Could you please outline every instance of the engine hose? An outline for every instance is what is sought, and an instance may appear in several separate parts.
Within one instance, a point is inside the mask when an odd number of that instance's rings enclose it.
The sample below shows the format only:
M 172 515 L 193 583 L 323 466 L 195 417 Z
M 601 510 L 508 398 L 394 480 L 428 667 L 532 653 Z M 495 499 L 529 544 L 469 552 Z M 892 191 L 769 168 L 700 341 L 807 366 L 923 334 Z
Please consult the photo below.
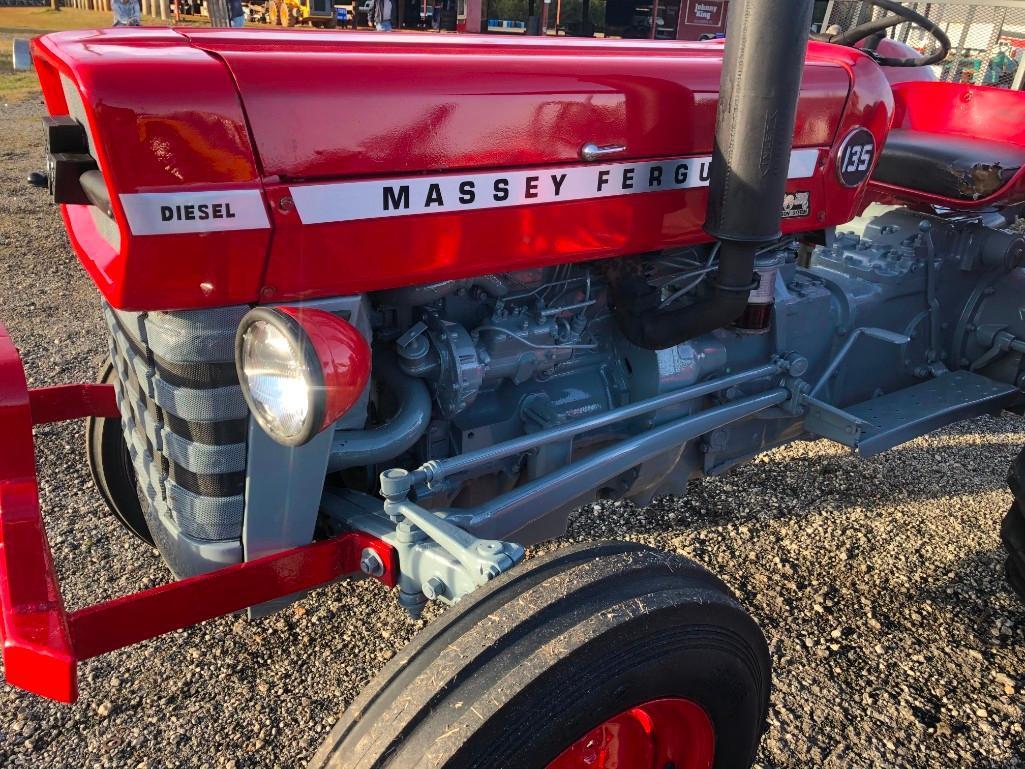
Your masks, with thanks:
M 754 262 L 758 245 L 723 241 L 720 250 L 718 271 L 712 279 L 713 290 L 701 300 L 681 308 L 659 310 L 660 293 L 640 276 L 617 271 L 610 273 L 609 284 L 613 313 L 619 328 L 628 341 L 639 347 L 652 350 L 665 349 L 731 324 L 739 318 L 746 308 L 750 292 L 755 287 Z
M 712 282 L 714 289 L 693 304 L 679 309 L 658 309 L 658 291 L 648 286 L 639 275 L 610 279 L 615 316 L 625 337 L 635 344 L 648 349 L 664 349 L 735 322 L 745 310 L 750 292 L 755 287 L 754 262 L 758 248 L 780 238 L 780 219 L 790 162 L 796 114 L 813 5 L 805 0 L 731 0 L 729 10 L 714 145 L 709 181 L 708 207 L 704 230 L 721 243 L 718 272 Z
M 389 355 L 377 355 L 374 360 L 373 370 L 378 380 L 394 394 L 399 403 L 399 409 L 392 418 L 382 425 L 363 430 L 339 431 L 335 433 L 328 464 L 328 473 L 353 467 L 374 465 L 392 460 L 411 448 L 423 435 L 429 423 L 432 409 L 431 398 L 426 384 L 422 380 L 411 377 L 400 370 L 393 357 Z

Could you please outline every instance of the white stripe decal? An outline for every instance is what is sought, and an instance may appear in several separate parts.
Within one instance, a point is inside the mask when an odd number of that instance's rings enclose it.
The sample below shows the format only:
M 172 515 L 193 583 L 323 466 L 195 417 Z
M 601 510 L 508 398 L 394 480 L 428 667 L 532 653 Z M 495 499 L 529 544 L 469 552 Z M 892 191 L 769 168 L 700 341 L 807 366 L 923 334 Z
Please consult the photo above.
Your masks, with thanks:
M 132 233 L 136 235 L 151 235 L 245 230 L 269 228 L 269 223 L 262 193 L 259 189 L 234 189 L 219 191 L 206 191 L 120 194 L 120 199 Z
M 493 173 L 452 174 L 291 186 L 290 192 L 301 220 L 305 224 L 336 222 L 571 201 L 708 186 L 710 156 L 634 163 L 592 164 L 569 167 L 554 167 Z M 796 149 L 791 156 L 788 179 L 804 179 L 813 176 L 820 149 Z

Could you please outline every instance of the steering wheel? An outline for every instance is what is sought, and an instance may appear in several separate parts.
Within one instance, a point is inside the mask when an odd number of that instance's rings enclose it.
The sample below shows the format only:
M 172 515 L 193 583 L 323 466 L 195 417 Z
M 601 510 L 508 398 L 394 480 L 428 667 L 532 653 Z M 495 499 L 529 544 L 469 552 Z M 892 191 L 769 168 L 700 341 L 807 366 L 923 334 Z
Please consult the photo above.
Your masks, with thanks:
M 814 35 L 816 39 L 840 45 L 852 46 L 861 41 L 872 37 L 862 50 L 869 54 L 882 66 L 895 67 L 916 67 L 933 65 L 943 61 L 949 53 L 951 48 L 950 40 L 940 27 L 924 16 L 892 0 L 868 0 L 871 4 L 887 10 L 890 14 L 880 19 L 867 22 L 835 35 L 822 34 Z M 885 30 L 910 21 L 930 34 L 939 45 L 939 49 L 928 55 L 918 57 L 904 58 L 885 57 L 876 53 L 875 49 Z

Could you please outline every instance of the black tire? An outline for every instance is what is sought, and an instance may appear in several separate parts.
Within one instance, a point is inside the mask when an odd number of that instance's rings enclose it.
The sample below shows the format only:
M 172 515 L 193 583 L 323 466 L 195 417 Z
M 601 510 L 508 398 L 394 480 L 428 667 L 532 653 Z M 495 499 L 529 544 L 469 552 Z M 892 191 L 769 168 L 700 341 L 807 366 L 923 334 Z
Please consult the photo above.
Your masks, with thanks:
M 86 430 L 86 448 L 88 464 L 92 478 L 101 496 L 112 514 L 133 534 L 147 544 L 154 547 L 154 542 L 147 525 L 138 492 L 136 476 L 123 434 L 120 419 L 94 418 L 87 419 Z M 109 358 L 101 369 L 99 383 L 110 384 L 115 381 L 114 368 Z
M 613 542 L 569 547 L 530 561 L 499 578 L 442 616 L 396 656 L 345 712 L 311 762 L 311 769 L 412 769 L 542 769 L 589 731 L 625 710 L 661 697 L 685 698 L 703 707 L 715 731 L 715 768 L 749 768 L 763 732 L 770 690 L 770 659 L 762 632 L 719 580 L 690 560 L 637 545 Z
M 1003 520 L 1001 528 L 1001 538 L 1008 554 L 1005 566 L 1005 570 L 1008 583 L 1021 600 L 1025 603 L 1025 449 L 1023 449 L 1011 464 L 1008 477 L 1008 481 L 1014 500 Z

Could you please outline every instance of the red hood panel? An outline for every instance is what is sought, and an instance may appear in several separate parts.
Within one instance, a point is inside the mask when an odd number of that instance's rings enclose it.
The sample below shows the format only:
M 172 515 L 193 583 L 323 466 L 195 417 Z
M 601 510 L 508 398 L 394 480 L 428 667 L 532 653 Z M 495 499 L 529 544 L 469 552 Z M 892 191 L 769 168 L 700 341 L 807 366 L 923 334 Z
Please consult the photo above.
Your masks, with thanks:
M 113 221 L 90 205 L 64 205 L 63 212 L 76 252 L 109 302 L 122 310 L 162 310 L 331 296 L 535 266 L 626 255 L 700 242 L 707 199 L 707 160 L 712 151 L 722 44 L 510 38 L 464 35 L 188 29 L 128 29 L 58 33 L 34 40 L 34 56 L 50 114 L 70 114 L 86 126 L 113 205 Z M 787 186 L 791 203 L 781 224 L 786 232 L 817 230 L 850 220 L 864 188 L 844 188 L 833 171 L 838 140 L 857 127 L 868 127 L 880 147 L 890 123 L 893 95 L 879 67 L 861 52 L 821 44 L 810 45 L 793 143 L 800 158 Z M 624 146 L 625 150 L 598 163 L 581 163 L 580 148 L 587 143 Z
M 520 39 L 465 35 L 278 32 L 182 30 L 193 44 L 224 59 L 240 90 L 264 174 L 290 180 L 540 165 L 577 162 L 582 144 L 626 145 L 622 159 L 704 155 L 711 152 L 721 64 L 721 46 L 672 42 Z M 795 146 L 823 146 L 832 142 L 850 86 L 848 71 L 832 62 L 817 62 L 806 70 Z
M 80 260 L 108 301 L 117 308 L 143 310 L 227 305 L 256 299 L 272 235 L 261 196 L 261 179 L 245 123 L 245 116 L 229 71 L 214 56 L 190 46 L 186 38 L 170 29 L 137 28 L 56 33 L 33 40 L 33 55 L 50 115 L 71 115 L 87 128 L 90 147 L 107 184 L 115 216 L 113 223 L 88 205 L 63 205 L 62 214 Z M 263 217 L 263 226 L 243 230 L 151 235 L 143 229 L 130 227 L 131 206 L 121 195 L 150 195 L 203 189 L 207 195 L 240 190 L 257 199 L 249 217 Z

